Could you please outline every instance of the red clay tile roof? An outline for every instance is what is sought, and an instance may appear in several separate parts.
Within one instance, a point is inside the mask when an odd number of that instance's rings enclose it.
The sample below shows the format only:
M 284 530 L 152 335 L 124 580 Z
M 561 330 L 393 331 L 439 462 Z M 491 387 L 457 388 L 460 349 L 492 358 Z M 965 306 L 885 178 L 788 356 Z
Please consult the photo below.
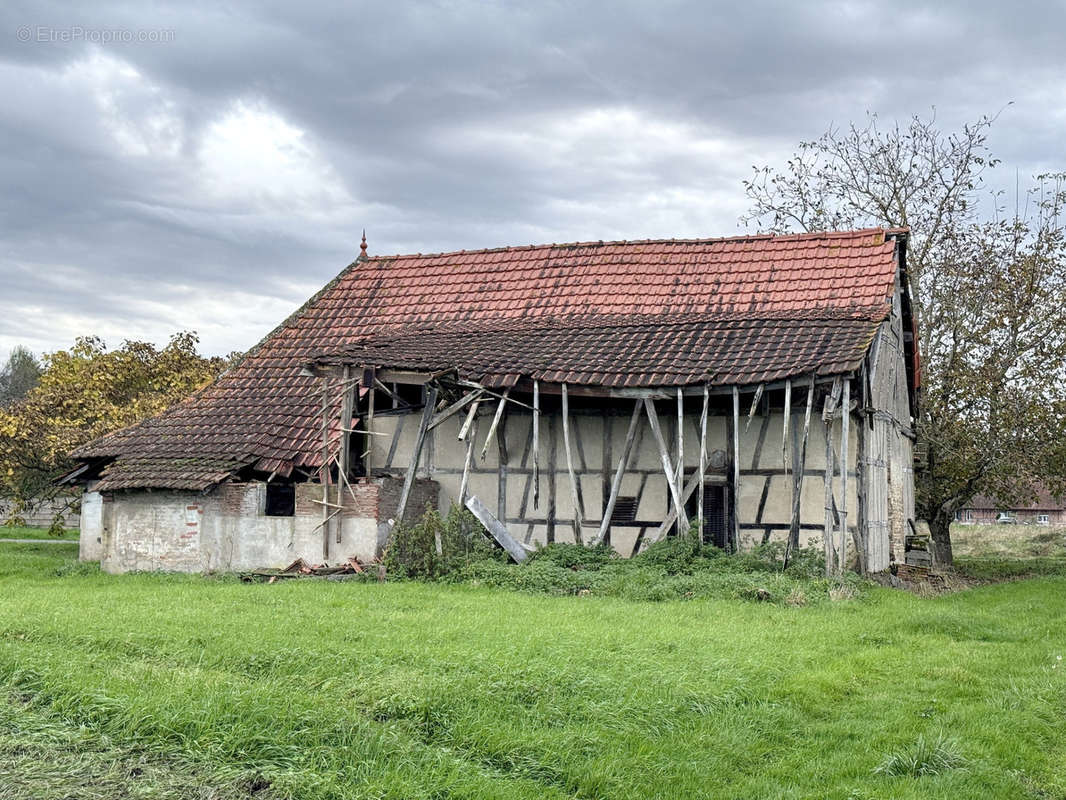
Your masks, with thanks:
M 172 487 L 182 474 L 203 489 L 215 482 L 217 471 L 193 469 L 189 458 L 211 464 L 238 462 L 266 472 L 288 473 L 295 466 L 316 467 L 320 460 L 320 381 L 299 374 L 314 354 L 334 352 L 372 336 L 401 334 L 408 326 L 454 324 L 482 326 L 515 321 L 575 319 L 609 316 L 741 316 L 753 319 L 827 311 L 881 319 L 887 312 L 896 273 L 895 243 L 880 229 L 840 233 L 675 241 L 601 242 L 523 247 L 429 255 L 375 257 L 352 264 L 217 381 L 164 414 L 86 445 L 73 454 L 79 458 L 118 458 L 109 470 L 124 487 Z M 763 352 L 759 375 L 774 372 L 774 355 Z M 647 365 L 646 374 L 668 373 L 671 365 Z M 121 462 L 135 460 L 142 466 L 134 470 Z M 149 458 L 156 464 L 156 472 L 144 468 Z

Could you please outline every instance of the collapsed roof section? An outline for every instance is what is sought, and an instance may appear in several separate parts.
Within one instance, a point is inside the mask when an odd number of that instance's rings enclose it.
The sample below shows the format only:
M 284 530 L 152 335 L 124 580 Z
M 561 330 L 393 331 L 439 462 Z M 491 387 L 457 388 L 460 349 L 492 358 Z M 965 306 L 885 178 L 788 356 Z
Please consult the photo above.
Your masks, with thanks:
M 605 389 L 671 387 L 708 383 L 717 386 L 768 383 L 799 375 L 834 375 L 857 369 L 887 308 L 741 314 L 636 315 L 524 321 L 475 325 L 445 324 L 392 335 L 373 336 L 335 353 L 318 355 L 309 366 L 314 369 L 345 364 L 432 374 L 454 369 L 460 377 L 491 388 L 514 386 L 521 379 Z
M 136 488 L 207 489 L 241 469 L 288 476 L 295 468 L 315 469 L 321 461 L 321 384 L 304 369 L 315 357 L 459 366 L 490 381 L 526 374 L 603 386 L 674 385 L 703 381 L 744 384 L 801 374 L 843 372 L 858 362 L 878 322 L 889 314 L 905 237 L 899 232 L 870 229 L 851 232 L 721 239 L 583 243 L 360 259 L 348 267 L 218 380 L 161 415 L 87 444 L 73 455 L 90 464 L 101 489 Z

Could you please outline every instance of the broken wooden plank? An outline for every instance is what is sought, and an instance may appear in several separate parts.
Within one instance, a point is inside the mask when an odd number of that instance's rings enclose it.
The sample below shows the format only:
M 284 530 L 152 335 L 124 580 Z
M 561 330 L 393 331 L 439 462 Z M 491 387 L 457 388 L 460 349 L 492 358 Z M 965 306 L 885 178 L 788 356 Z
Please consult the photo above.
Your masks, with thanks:
M 749 428 L 763 394 L 764 388 L 764 384 L 759 384 L 753 397 L 746 420 L 745 429 L 745 433 Z
M 645 398 L 643 402 L 652 432 L 657 444 L 667 484 L 678 520 L 684 520 L 686 526 L 688 522 L 683 509 L 683 504 L 680 497 L 680 493 L 674 479 L 675 473 L 660 427 L 654 403 L 651 399 Z
M 420 425 L 410 463 L 407 470 L 396 513 L 392 521 L 393 525 L 400 524 L 402 520 L 413 484 L 429 424 L 433 413 L 438 391 L 436 385 L 429 385 L 427 389 L 427 394 Z
M 570 491 L 573 508 L 573 526 L 575 543 L 583 545 L 582 529 L 582 511 L 577 482 L 577 478 L 573 464 L 570 429 L 568 392 L 566 382 L 561 385 L 562 423 L 565 455 L 570 487 Z
M 465 505 L 483 525 L 496 541 L 511 557 L 517 563 L 523 563 L 528 557 L 526 549 L 516 540 L 510 534 L 505 525 L 492 515 L 476 495 L 471 495 L 467 500 Z
M 497 428 L 502 417 L 506 406 L 507 400 L 511 390 L 507 388 L 499 399 L 499 402 L 491 424 L 487 433 L 483 447 L 480 454 L 481 459 L 485 458 L 489 444 L 496 433 Z
M 643 401 L 638 399 L 635 403 L 622 451 L 612 483 L 608 500 L 603 515 L 600 528 L 592 544 L 598 544 L 603 541 L 608 531 L 620 488 L 632 449 L 641 414 Z
M 473 390 L 435 415 L 429 425 L 429 430 L 432 430 L 463 409 L 470 403 L 481 397 L 484 393 L 481 389 Z
M 460 441 L 465 441 L 470 430 L 473 421 L 477 413 L 480 401 L 476 399 L 470 407 L 467 413 L 465 420 L 458 433 L 457 438 Z

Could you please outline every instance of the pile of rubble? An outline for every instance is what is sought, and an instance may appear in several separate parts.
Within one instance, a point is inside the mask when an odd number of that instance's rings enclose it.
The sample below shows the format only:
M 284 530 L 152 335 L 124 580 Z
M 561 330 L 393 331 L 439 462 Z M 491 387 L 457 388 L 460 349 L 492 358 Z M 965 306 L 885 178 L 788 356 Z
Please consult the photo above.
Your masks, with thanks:
M 368 571 L 377 568 L 379 581 L 383 565 L 362 564 L 357 558 L 351 557 L 341 565 L 334 566 L 324 563 L 315 565 L 309 564 L 302 558 L 298 558 L 287 566 L 280 570 L 260 570 L 241 573 L 239 578 L 244 582 L 259 582 L 274 583 L 285 579 L 306 578 L 318 578 L 336 581 L 363 579 L 368 575 Z

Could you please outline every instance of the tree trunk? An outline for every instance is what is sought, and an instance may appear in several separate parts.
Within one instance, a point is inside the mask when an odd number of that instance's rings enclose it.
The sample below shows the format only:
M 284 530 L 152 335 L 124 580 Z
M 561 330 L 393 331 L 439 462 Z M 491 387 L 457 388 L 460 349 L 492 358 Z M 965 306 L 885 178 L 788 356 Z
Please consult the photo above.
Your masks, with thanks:
M 950 536 L 950 526 L 954 515 L 943 512 L 939 512 L 929 521 L 932 540 L 934 563 L 940 566 L 951 566 L 953 562 L 953 554 Z

